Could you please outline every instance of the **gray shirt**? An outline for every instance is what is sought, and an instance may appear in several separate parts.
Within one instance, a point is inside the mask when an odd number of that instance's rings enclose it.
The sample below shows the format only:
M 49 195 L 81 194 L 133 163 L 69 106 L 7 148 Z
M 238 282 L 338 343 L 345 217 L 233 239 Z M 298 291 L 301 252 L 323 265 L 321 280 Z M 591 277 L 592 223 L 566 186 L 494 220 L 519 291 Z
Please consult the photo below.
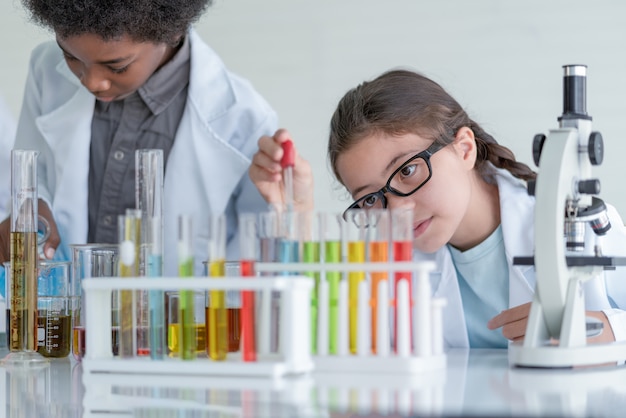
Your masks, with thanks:
M 88 205 L 89 221 L 88 242 L 97 243 L 117 243 L 117 216 L 125 213 L 127 208 L 135 208 L 135 149 L 163 149 L 165 166 L 185 107 L 189 82 L 190 62 L 190 44 L 187 36 L 183 44 L 172 58 L 149 78 L 146 83 L 130 96 L 122 100 L 107 103 L 96 101 L 92 123 L 90 156 Z

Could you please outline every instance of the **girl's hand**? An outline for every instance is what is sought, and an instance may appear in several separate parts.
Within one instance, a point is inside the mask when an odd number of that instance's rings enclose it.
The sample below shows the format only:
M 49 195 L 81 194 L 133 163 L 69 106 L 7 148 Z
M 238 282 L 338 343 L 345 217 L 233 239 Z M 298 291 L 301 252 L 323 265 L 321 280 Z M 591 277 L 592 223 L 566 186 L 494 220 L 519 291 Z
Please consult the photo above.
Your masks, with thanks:
M 502 328 L 502 333 L 505 338 L 514 341 L 522 341 L 525 335 L 531 303 L 528 303 L 503 311 L 490 320 L 487 325 L 489 329 L 493 330 L 498 328 Z M 610 324 L 605 314 L 600 311 L 587 311 L 586 315 L 602 321 L 603 325 L 602 331 L 599 335 L 586 339 L 591 343 L 602 343 L 615 341 L 615 337 Z
M 503 336 L 509 340 L 516 341 L 523 340 L 525 334 L 531 303 L 527 303 L 504 311 L 494 317 L 488 322 L 487 326 L 490 330 L 494 330 L 501 327 Z
M 267 202 L 279 208 L 285 208 L 285 195 L 282 168 L 280 162 L 283 155 L 282 143 L 291 139 L 291 135 L 285 129 L 279 129 L 273 137 L 265 136 L 261 137 L 258 142 L 259 150 L 253 157 L 251 166 L 249 170 L 249 176 Z M 313 188 L 313 177 L 309 163 L 298 155 L 297 151 L 294 146 L 295 158 L 293 169 L 294 202 L 295 210 L 300 211 L 309 211 L 314 209 Z

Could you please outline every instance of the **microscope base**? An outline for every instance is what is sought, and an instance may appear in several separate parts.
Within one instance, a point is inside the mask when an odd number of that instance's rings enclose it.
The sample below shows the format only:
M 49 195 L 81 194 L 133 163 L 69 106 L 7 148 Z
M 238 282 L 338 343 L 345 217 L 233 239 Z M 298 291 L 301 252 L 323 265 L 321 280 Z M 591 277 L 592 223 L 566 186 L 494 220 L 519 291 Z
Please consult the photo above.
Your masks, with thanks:
M 522 343 L 511 343 L 508 349 L 509 365 L 519 367 L 544 368 L 570 368 L 580 366 L 609 366 L 617 364 L 623 364 L 626 359 L 626 342 L 620 341 L 611 343 L 587 345 L 578 347 L 563 347 L 556 345 L 548 345 L 537 347 L 524 347 Z

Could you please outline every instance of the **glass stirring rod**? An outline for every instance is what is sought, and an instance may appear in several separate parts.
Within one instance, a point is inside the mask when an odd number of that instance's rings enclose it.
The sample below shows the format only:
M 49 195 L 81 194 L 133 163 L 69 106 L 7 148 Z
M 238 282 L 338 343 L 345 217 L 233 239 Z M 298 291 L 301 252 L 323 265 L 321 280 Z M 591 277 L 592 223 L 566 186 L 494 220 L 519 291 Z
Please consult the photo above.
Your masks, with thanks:
M 294 208 L 293 183 L 293 168 L 295 160 L 295 150 L 293 146 L 293 142 L 291 140 L 287 140 L 281 144 L 283 151 L 283 156 L 280 163 L 283 170 L 283 177 L 285 193 L 285 203 L 287 212 L 292 212 Z

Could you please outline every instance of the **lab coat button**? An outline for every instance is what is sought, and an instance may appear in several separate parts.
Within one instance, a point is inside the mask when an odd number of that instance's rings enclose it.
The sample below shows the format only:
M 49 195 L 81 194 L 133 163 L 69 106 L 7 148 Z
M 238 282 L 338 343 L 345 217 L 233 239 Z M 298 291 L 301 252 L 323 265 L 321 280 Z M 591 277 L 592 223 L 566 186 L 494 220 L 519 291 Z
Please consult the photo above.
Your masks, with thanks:
M 117 150 L 119 151 L 115 151 L 114 156 L 115 159 L 119 161 L 121 161 L 124 157 L 124 152 Z

